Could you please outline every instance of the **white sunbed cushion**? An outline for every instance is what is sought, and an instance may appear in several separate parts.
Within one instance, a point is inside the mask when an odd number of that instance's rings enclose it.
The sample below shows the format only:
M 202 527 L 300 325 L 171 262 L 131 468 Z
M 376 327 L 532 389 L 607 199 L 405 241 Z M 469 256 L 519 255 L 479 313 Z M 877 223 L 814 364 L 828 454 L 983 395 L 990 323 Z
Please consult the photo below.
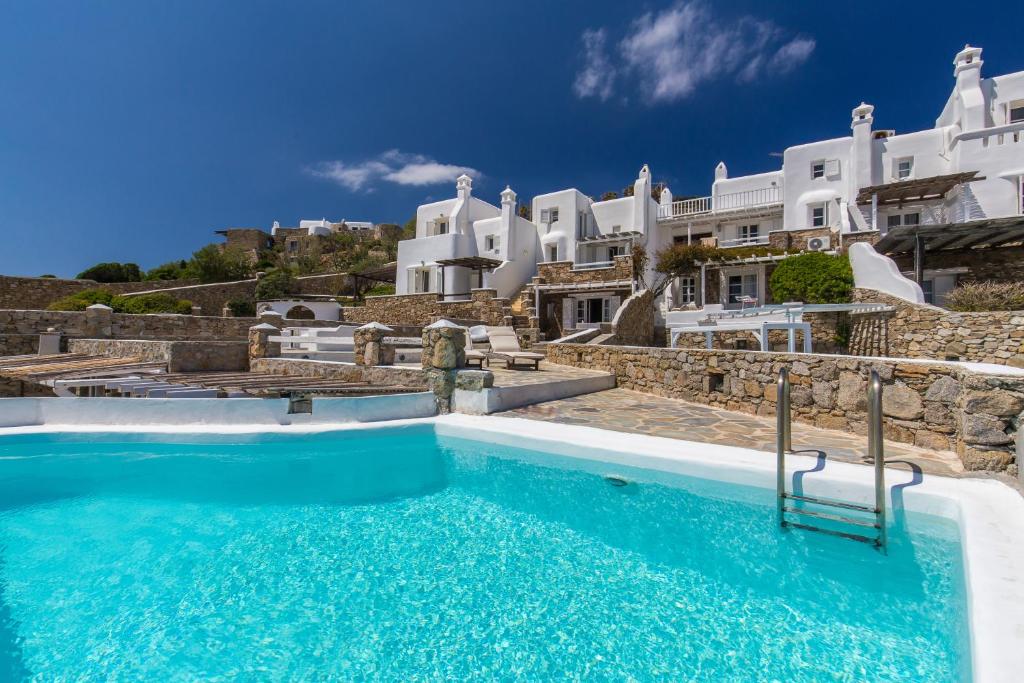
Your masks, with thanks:
M 469 336 L 472 342 L 484 342 L 488 341 L 487 326 L 483 325 L 469 327 Z

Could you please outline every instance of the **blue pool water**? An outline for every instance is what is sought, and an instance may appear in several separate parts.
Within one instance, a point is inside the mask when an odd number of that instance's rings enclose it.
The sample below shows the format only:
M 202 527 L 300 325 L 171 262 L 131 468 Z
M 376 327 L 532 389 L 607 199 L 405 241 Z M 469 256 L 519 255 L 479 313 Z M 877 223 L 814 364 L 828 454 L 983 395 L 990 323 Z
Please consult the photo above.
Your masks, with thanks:
M 969 643 L 957 528 L 934 517 L 896 515 L 888 557 L 854 542 L 777 528 L 773 492 L 666 475 L 659 482 L 613 487 L 598 474 L 569 469 L 562 458 L 434 435 L 428 428 L 290 436 L 230 437 L 34 436 L 0 437 L 0 680 L 412 680 L 469 679 L 954 681 L 969 678 Z

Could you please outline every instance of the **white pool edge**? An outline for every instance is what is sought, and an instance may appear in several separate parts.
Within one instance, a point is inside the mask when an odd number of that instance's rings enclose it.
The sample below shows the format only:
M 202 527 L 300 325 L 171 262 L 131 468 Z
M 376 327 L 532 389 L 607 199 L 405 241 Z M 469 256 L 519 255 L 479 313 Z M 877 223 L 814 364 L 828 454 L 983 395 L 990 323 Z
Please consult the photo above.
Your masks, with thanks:
M 0 428 L 0 435 L 47 433 L 111 433 L 210 434 L 311 433 L 338 431 L 360 431 L 432 424 L 438 436 L 460 437 L 587 460 L 775 490 L 775 455 L 756 450 L 517 418 L 455 415 L 372 422 L 346 422 L 293 425 L 255 424 L 158 424 L 102 425 L 56 424 Z M 945 517 L 956 522 L 960 528 L 968 603 L 972 673 L 974 682 L 1016 682 L 1024 668 L 1024 582 L 1016 578 L 1024 575 L 1024 497 L 1004 484 L 992 479 L 969 479 L 924 475 L 923 480 L 901 490 L 904 509 Z M 808 493 L 866 502 L 873 498 L 872 468 L 833 461 L 803 484 Z M 911 482 L 912 474 L 906 470 L 886 468 L 890 505 L 893 488 Z M 818 459 L 797 454 L 788 456 L 788 472 L 812 469 Z

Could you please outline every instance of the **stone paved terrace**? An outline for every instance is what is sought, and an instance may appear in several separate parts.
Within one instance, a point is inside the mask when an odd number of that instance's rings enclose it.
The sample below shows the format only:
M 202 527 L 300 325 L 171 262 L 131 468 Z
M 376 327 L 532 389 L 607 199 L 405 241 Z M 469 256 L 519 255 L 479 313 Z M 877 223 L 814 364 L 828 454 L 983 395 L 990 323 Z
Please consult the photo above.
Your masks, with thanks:
M 597 376 L 606 376 L 611 373 L 606 372 L 550 363 L 546 361 L 541 361 L 539 370 L 535 371 L 531 369 L 506 369 L 503 362 L 496 361 L 490 366 L 484 368 L 494 373 L 494 386 L 501 387 L 523 386 L 572 379 L 579 379 Z
M 774 454 L 776 437 L 775 420 L 622 389 L 610 390 L 527 406 L 496 414 L 502 416 L 527 418 L 559 423 L 589 426 L 617 431 L 756 449 Z M 827 430 L 793 422 L 793 446 L 796 451 L 823 450 L 834 460 L 868 464 L 866 437 L 841 431 Z M 895 467 L 907 467 L 897 461 L 914 463 L 928 474 L 955 475 L 963 474 L 963 468 L 955 453 L 931 451 L 886 440 L 886 460 Z

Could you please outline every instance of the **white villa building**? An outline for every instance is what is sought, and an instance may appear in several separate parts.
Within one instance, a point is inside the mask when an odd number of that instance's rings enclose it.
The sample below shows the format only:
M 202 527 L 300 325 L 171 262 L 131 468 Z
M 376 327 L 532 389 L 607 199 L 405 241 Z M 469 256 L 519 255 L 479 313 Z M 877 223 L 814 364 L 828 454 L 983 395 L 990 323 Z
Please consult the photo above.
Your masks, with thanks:
M 517 215 L 515 192 L 504 190 L 500 208 L 472 196 L 472 179 L 464 175 L 457 180 L 457 197 L 418 207 L 416 238 L 399 243 L 397 294 L 441 292 L 446 300 L 468 298 L 475 287 L 496 288 L 498 297 L 513 297 L 538 274 L 540 264 L 564 264 L 572 275 L 555 284 L 534 283 L 534 290 L 558 294 L 563 304 L 536 302 L 535 316 L 558 317 L 560 332 L 610 322 L 630 284 L 614 280 L 606 274 L 639 243 L 652 255 L 671 243 L 702 241 L 722 248 L 759 247 L 738 260 L 703 266 L 699 274 L 678 280 L 658 305 L 662 319 L 671 309 L 715 304 L 728 308 L 768 303 L 768 277 L 779 260 L 806 250 L 836 251 L 861 240 L 876 243 L 880 251 L 896 255 L 909 243 L 916 247 L 909 267 L 930 301 L 939 302 L 961 275 L 979 275 L 955 259 L 966 247 L 994 247 L 1024 238 L 1024 99 L 1024 72 L 982 79 L 982 49 L 967 46 L 954 57 L 954 87 L 933 128 L 904 134 L 875 126 L 873 105 L 863 103 L 853 109 L 850 135 L 787 148 L 780 170 L 731 178 L 724 163 L 717 165 L 709 196 L 675 201 L 667 187 L 656 202 L 651 196 L 651 171 L 644 165 L 629 196 L 598 202 L 572 188 L 534 197 L 531 222 Z M 930 268 L 924 260 L 940 252 L 943 256 Z M 540 267 L 542 276 L 558 269 Z
M 662 194 L 658 220 L 674 241 L 706 240 L 721 247 L 772 245 L 793 251 L 838 249 L 848 240 L 879 239 L 891 229 L 909 226 L 952 225 L 993 218 L 1020 216 L 1024 210 L 1024 72 L 982 79 L 982 49 L 968 46 L 954 57 L 954 87 L 933 129 L 900 134 L 874 126 L 874 106 L 863 103 L 852 110 L 851 135 L 792 147 L 785 151 L 780 171 L 730 178 L 724 163 L 718 164 L 709 196 L 674 202 L 669 191 Z M 748 263 L 718 269 L 718 299 L 706 302 L 735 306 L 742 295 L 766 301 L 766 274 L 772 259 L 750 258 Z M 937 300 L 957 283 L 957 267 L 918 272 L 926 296 Z M 672 305 L 703 304 L 700 293 L 706 289 L 691 279 L 674 287 Z

